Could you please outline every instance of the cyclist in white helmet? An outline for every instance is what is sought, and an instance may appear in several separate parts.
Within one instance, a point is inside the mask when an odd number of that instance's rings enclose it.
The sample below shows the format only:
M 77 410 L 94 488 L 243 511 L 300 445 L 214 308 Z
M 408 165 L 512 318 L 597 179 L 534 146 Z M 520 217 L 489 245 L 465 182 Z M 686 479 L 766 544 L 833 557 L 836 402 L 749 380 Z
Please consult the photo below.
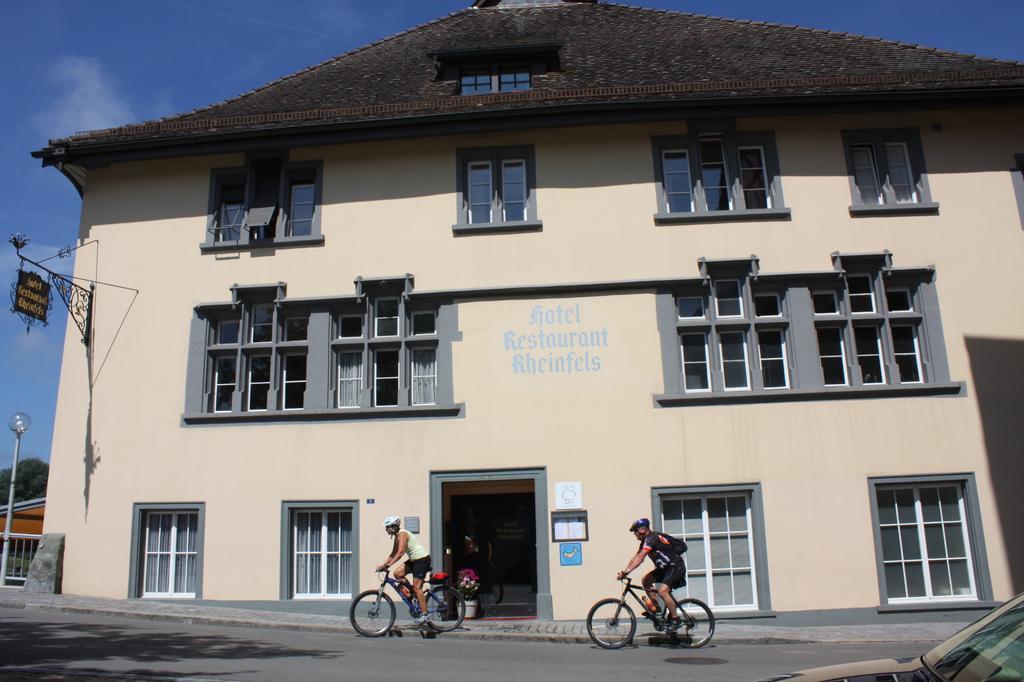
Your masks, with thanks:
M 392 550 L 385 562 L 377 567 L 377 571 L 386 571 L 399 562 L 403 555 L 407 555 L 408 559 L 394 570 L 394 577 L 408 586 L 406 577 L 410 572 L 413 578 L 411 588 L 419 603 L 421 610 L 421 615 L 416 619 L 418 623 L 425 623 L 427 610 L 426 596 L 422 588 L 427 575 L 432 569 L 429 555 L 418 539 L 416 535 L 407 530 L 400 529 L 401 521 L 399 516 L 393 515 L 385 518 L 383 525 L 388 535 L 394 537 L 394 542 Z

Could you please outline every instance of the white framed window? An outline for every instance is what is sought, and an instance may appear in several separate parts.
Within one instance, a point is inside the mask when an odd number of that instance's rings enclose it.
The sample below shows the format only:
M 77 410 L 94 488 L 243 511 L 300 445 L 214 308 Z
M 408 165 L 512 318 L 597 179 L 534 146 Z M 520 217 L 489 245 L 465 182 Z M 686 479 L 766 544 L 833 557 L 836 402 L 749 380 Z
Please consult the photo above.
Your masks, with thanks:
M 144 529 L 142 567 L 143 574 L 142 597 L 196 597 L 196 576 L 198 557 L 198 512 L 144 512 L 143 519 Z
M 768 174 L 765 161 L 765 155 L 763 147 L 757 146 L 742 146 L 738 148 L 740 182 L 744 197 L 746 209 L 763 209 L 772 208 L 772 198 L 767 183 Z
M 684 384 L 684 392 L 705 392 L 710 391 L 710 384 L 707 333 L 686 333 L 680 334 Z
M 874 292 L 871 277 L 866 275 L 851 275 L 846 277 L 850 312 L 854 314 L 874 313 L 876 310 L 874 298 Z
M 493 198 L 492 177 L 492 167 L 489 161 L 469 162 L 467 173 L 469 216 L 471 224 L 484 224 L 492 222 L 492 202 Z
M 724 140 L 720 137 L 702 137 L 699 141 L 701 172 L 701 179 L 708 212 L 732 210 L 733 206 L 729 183 L 724 145 Z
M 781 301 L 778 293 L 771 292 L 769 293 L 759 293 L 754 296 L 755 317 L 780 317 L 782 313 Z
M 432 335 L 436 333 L 436 314 L 431 311 L 427 312 L 417 312 L 412 314 L 412 335 Z
M 818 327 L 817 332 L 820 364 L 822 369 L 823 381 L 826 386 L 847 386 L 845 347 L 842 328 L 836 327 Z
M 338 354 L 338 373 L 337 406 L 341 408 L 360 407 L 360 392 L 363 381 L 363 356 L 361 351 L 354 352 L 342 352 Z
M 283 356 L 283 382 L 284 390 L 283 407 L 286 411 L 304 408 L 307 377 L 307 356 L 303 354 L 289 354 Z
M 213 411 L 217 413 L 232 412 L 232 400 L 237 380 L 237 357 L 233 356 L 217 356 L 214 360 L 215 364 L 213 394 Z
M 785 332 L 781 330 L 758 330 L 757 334 L 763 387 L 769 389 L 788 388 L 789 384 L 785 337 Z
M 962 483 L 951 482 L 913 485 L 878 485 L 875 492 L 878 529 L 886 597 L 889 603 L 963 599 L 968 600 L 977 599 L 977 594 L 966 509 Z
M 218 207 L 214 230 L 214 242 L 239 241 L 244 221 L 245 210 L 244 199 L 244 186 L 225 186 L 220 189 L 220 203 Z
M 249 357 L 248 364 L 247 399 L 247 408 L 249 412 L 264 411 L 268 409 L 268 401 L 271 382 L 271 357 L 267 355 L 255 355 Z
M 353 520 L 351 510 L 303 510 L 293 512 L 292 533 L 292 592 L 296 599 L 310 599 L 351 598 L 353 581 Z
M 662 155 L 662 163 L 664 190 L 669 213 L 691 213 L 694 209 L 691 175 L 689 161 L 689 153 L 685 150 L 663 150 Z
M 671 535 L 681 537 L 687 544 L 687 595 L 704 601 L 715 610 L 750 610 L 758 608 L 756 581 L 754 536 L 750 497 L 748 493 L 726 494 L 690 495 L 666 497 L 662 499 L 662 529 Z
M 685 296 L 677 299 L 677 313 L 679 319 L 706 319 L 705 301 L 703 296 Z
M 375 312 L 374 325 L 374 335 L 377 337 L 389 337 L 399 335 L 399 300 L 396 298 L 383 298 L 375 301 L 374 308 Z
M 716 313 L 718 318 L 735 317 L 741 317 L 744 315 L 741 291 L 741 286 L 739 280 L 715 280 L 714 287 L 716 306 Z
M 854 336 L 858 363 L 861 371 L 861 379 L 863 384 L 885 384 L 884 363 L 882 359 L 882 351 L 879 330 L 875 325 L 854 325 Z
M 395 350 L 374 351 L 374 406 L 398 406 L 399 388 L 399 351 Z
M 259 304 L 252 307 L 251 316 L 249 341 L 253 343 L 268 343 L 273 341 L 274 314 L 274 304 Z
M 339 320 L 339 338 L 363 338 L 363 315 L 342 315 Z
M 913 312 L 913 301 L 911 292 L 909 287 L 887 287 L 885 289 L 885 296 L 888 312 Z
M 834 291 L 813 291 L 812 296 L 813 310 L 815 315 L 838 315 L 840 312 L 838 294 Z
M 900 383 L 922 383 L 922 373 L 917 329 L 916 325 L 892 325 L 890 329 L 893 343 L 893 353 Z
M 918 198 L 916 189 L 914 185 L 908 148 L 905 142 L 887 142 L 884 146 L 888 172 L 888 180 L 893 192 L 896 203 L 918 203 Z
M 859 193 L 860 203 L 867 205 L 878 205 L 882 203 L 883 199 L 879 182 L 877 169 L 872 145 L 852 145 L 851 150 L 855 184 Z
M 413 349 L 411 353 L 412 379 L 412 405 L 430 405 L 435 404 L 435 396 L 437 379 L 436 362 L 436 349 Z
M 313 231 L 313 222 L 315 207 L 315 183 L 296 183 L 291 185 L 290 207 L 286 229 L 286 236 L 310 236 Z
M 749 373 L 745 332 L 720 332 L 718 336 L 720 353 L 720 366 L 725 390 L 749 390 Z
M 501 177 L 502 186 L 501 201 L 503 220 L 507 222 L 526 221 L 527 204 L 526 161 L 522 159 L 502 160 L 501 167 L 502 172 Z

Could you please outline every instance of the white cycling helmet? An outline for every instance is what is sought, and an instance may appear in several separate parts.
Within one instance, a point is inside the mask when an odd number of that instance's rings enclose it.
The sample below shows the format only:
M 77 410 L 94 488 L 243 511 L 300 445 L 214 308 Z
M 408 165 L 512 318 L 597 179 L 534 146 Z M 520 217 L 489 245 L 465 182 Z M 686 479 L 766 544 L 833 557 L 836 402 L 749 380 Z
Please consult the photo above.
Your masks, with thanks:
M 401 520 L 400 516 L 394 515 L 389 515 L 384 520 L 383 525 L 386 529 L 389 528 L 394 527 L 396 528 L 400 526 Z

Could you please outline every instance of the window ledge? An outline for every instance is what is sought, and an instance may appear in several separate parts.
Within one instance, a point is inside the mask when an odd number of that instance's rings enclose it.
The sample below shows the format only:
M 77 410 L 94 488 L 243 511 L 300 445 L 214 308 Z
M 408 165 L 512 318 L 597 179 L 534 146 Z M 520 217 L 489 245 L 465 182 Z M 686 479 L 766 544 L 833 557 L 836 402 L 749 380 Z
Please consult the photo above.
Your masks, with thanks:
M 850 216 L 857 217 L 886 216 L 893 215 L 939 215 L 939 204 L 932 202 L 924 203 L 893 204 L 879 205 L 858 205 L 849 207 Z
M 936 396 L 966 396 L 966 386 L 964 382 L 943 382 L 930 384 L 847 387 L 765 390 L 738 392 L 680 394 L 660 394 L 653 396 L 656 407 L 675 407 L 690 405 L 796 402 L 803 401 Z
M 204 243 L 200 244 L 201 253 L 216 253 L 259 250 L 258 249 L 282 248 L 308 246 L 322 246 L 325 242 L 324 235 L 311 235 L 313 236 L 290 237 L 283 237 L 270 240 L 263 240 L 251 242 L 232 242 Z
M 527 220 L 525 221 L 482 223 L 474 224 L 466 224 L 460 223 L 452 226 L 453 234 L 460 235 L 499 233 L 534 232 L 542 230 L 543 224 L 541 220 Z
M 298 410 L 239 413 L 207 413 L 182 415 L 182 424 L 192 426 L 197 425 L 248 424 L 282 422 L 325 421 L 355 420 L 446 417 L 463 417 L 465 404 L 447 405 L 407 406 L 317 410 Z
M 1004 602 L 991 601 L 968 600 L 964 601 L 932 601 L 917 603 L 883 604 L 878 607 L 878 614 L 938 611 L 970 610 L 987 611 L 1002 605 Z
M 660 213 L 654 214 L 654 221 L 656 225 L 669 225 L 691 223 L 724 222 L 758 221 L 763 220 L 791 220 L 791 208 L 772 208 L 770 209 L 751 209 L 707 212 L 701 213 Z

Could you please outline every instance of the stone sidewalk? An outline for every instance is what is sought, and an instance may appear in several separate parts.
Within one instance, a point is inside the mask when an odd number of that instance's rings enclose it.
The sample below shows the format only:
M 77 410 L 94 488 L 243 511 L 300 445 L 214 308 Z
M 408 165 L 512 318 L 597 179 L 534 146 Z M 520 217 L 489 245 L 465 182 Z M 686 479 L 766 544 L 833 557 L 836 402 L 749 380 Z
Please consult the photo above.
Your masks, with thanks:
M 204 605 L 186 601 L 181 602 L 119 599 L 26 593 L 19 588 L 0 588 L 0 619 L 5 608 L 11 608 L 148 619 L 174 622 L 331 632 L 353 633 L 347 617 L 348 602 L 339 602 L 336 616 Z M 716 624 L 715 643 L 769 644 L 806 643 L 936 642 L 947 638 L 966 624 L 949 622 L 900 624 L 786 627 L 745 623 L 740 621 L 721 620 Z M 584 621 L 552 621 L 530 620 L 498 621 L 470 620 L 461 629 L 442 635 L 447 638 L 546 642 L 553 643 L 590 643 Z M 642 618 L 638 624 L 638 639 L 654 633 L 653 628 Z M 396 627 L 400 632 L 414 627 L 407 621 L 398 620 Z

